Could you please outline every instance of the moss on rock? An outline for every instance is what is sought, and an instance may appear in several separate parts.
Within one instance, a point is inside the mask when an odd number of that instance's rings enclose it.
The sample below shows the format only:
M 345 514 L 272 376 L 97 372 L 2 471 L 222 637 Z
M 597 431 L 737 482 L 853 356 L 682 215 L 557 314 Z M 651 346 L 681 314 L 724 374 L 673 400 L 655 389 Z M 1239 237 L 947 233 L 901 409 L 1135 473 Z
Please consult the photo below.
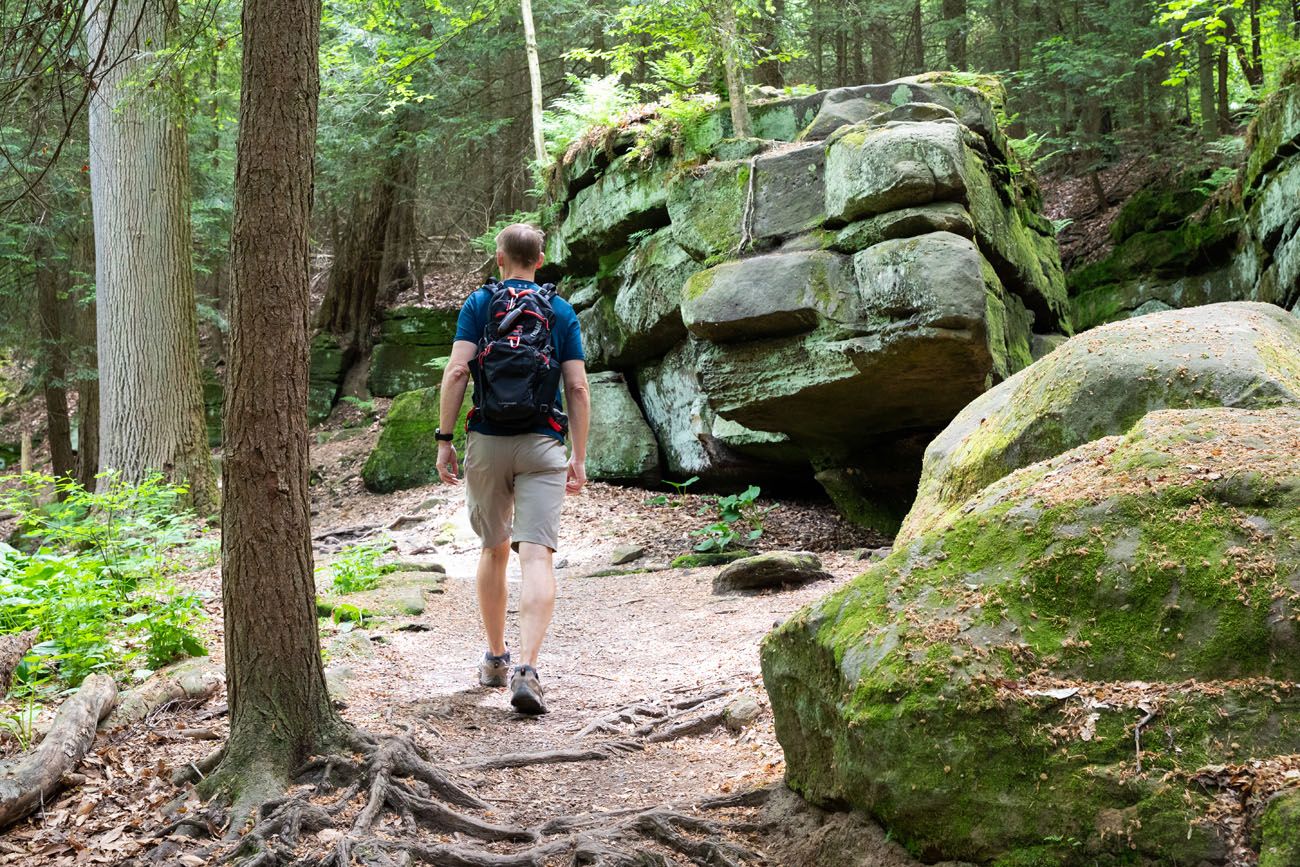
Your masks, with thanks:
M 900 542 L 908 542 L 942 523 L 977 491 L 1013 470 L 1100 437 L 1123 432 L 1152 409 L 1212 406 L 1262 407 L 1300 403 L 1300 321 L 1273 305 L 1238 302 L 1149 315 L 1111 324 L 1073 338 L 1046 357 L 971 402 L 927 448 L 916 500 L 900 532 Z
M 967 509 L 905 546 L 846 587 L 790 619 L 763 642 L 762 663 L 791 786 L 816 802 L 847 802 L 868 812 L 924 860 L 960 859 L 999 864 L 1162 863 L 1221 862 L 1228 848 L 1204 819 L 1210 798 L 1190 777 L 1202 767 L 1291 752 L 1300 730 L 1299 591 L 1292 583 L 1300 568 L 1300 409 L 1256 410 L 1216 409 L 1154 412 L 1127 436 L 1106 438 L 1018 471 L 986 489 Z M 1154 711 L 1142 741 L 1141 771 L 1135 761 L 1134 724 Z M 1252 479 L 1243 488 L 1223 483 L 1229 476 Z
M 437 445 L 433 435 L 439 423 L 440 387 L 429 387 L 399 394 L 392 402 L 378 441 L 363 467 L 362 478 L 368 490 L 378 493 L 386 493 L 436 482 L 438 478 L 436 467 Z M 454 432 L 456 449 L 463 458 L 465 448 L 465 420 L 472 403 L 468 388 Z

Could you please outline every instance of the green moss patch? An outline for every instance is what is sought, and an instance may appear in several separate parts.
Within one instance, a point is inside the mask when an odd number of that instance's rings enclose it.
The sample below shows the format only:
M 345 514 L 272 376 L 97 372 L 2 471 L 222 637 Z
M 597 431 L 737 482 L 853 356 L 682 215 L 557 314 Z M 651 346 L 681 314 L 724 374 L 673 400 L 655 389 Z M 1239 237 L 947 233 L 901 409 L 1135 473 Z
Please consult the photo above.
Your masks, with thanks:
M 437 449 L 434 433 L 439 424 L 440 387 L 431 387 L 403 393 L 393 400 L 378 441 L 362 469 L 362 477 L 367 489 L 377 493 L 386 493 L 436 482 L 438 478 L 436 467 Z M 454 444 L 462 460 L 465 452 L 465 419 L 472 405 L 470 389 L 467 389 L 454 432 Z
M 1129 436 L 1108 438 L 1020 470 L 980 494 L 960 515 L 902 548 L 853 582 L 793 617 L 765 640 L 761 659 L 791 786 L 816 802 L 848 802 L 872 814 L 923 860 L 957 859 L 999 864 L 1196 863 L 1223 859 L 1228 843 L 1206 819 L 1212 796 L 1196 778 L 1203 768 L 1291 754 L 1300 731 L 1300 588 L 1294 584 L 1300 564 L 1300 409 L 1200 410 L 1153 412 Z

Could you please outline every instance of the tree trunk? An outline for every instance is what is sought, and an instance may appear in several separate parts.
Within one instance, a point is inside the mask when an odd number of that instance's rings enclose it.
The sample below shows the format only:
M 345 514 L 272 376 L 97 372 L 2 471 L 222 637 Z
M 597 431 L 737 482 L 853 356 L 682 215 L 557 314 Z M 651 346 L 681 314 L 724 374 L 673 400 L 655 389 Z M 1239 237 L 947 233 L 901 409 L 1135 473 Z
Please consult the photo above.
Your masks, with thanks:
M 1203 135 L 1208 138 L 1216 137 L 1218 129 L 1217 114 L 1215 100 L 1213 48 L 1203 37 L 1198 40 L 1198 99 Z
M 307 400 L 309 358 L 308 307 L 308 246 L 319 79 L 318 52 L 321 0 L 245 0 L 242 20 L 243 48 L 232 240 L 233 299 L 224 411 L 222 579 L 230 734 L 220 766 L 205 782 L 206 793 L 232 796 L 240 810 L 284 788 L 292 771 L 314 752 L 335 742 L 344 730 L 327 694 L 317 629 L 309 514 Z
M 948 29 L 945 39 L 945 47 L 946 59 L 950 69 L 963 72 L 967 66 L 967 20 L 967 0 L 942 0 L 942 14 Z
M 202 514 L 211 514 L 217 507 L 218 494 L 204 423 L 191 250 L 188 161 L 185 130 L 178 121 L 146 103 L 147 95 L 127 82 L 148 70 L 149 53 L 165 46 L 167 18 L 163 0 L 118 0 L 115 6 L 87 0 L 87 40 L 90 54 L 106 57 L 103 74 L 94 84 L 89 109 L 91 199 L 94 215 L 101 421 L 99 465 L 135 482 L 153 470 L 189 485 L 193 507 Z
M 839 21 L 836 26 L 835 37 L 836 87 L 845 87 L 848 82 L 848 41 L 844 21 Z
M 765 87 L 780 88 L 785 86 L 784 75 L 779 61 L 771 56 L 779 51 L 781 25 L 785 17 L 785 0 L 774 0 L 770 13 L 764 15 L 763 21 L 764 29 L 758 45 L 764 58 L 755 68 L 754 75 L 756 83 Z
M 1228 86 L 1229 82 L 1229 71 L 1228 54 L 1226 46 L 1220 46 L 1217 53 L 1216 63 L 1218 78 L 1218 127 L 1221 134 L 1227 133 L 1231 127 L 1231 123 Z
M 42 349 L 44 357 L 43 395 L 46 407 L 47 432 L 52 464 L 52 475 L 58 478 L 72 477 L 75 470 L 67 395 L 67 356 L 58 287 L 59 278 L 50 265 L 53 259 L 48 243 L 43 241 L 37 249 L 36 280 Z
M 869 39 L 871 54 L 871 77 L 873 82 L 883 83 L 894 78 L 893 42 L 887 23 L 883 18 L 876 18 L 869 21 L 868 26 Z
M 720 18 L 723 35 L 723 59 L 729 105 L 734 137 L 747 138 L 752 136 L 752 124 L 746 100 L 743 72 L 738 54 L 739 42 L 736 16 L 730 0 L 723 0 Z
M 539 166 L 546 164 L 546 153 L 543 123 L 543 97 L 537 43 L 532 10 L 531 0 L 520 0 L 523 23 L 530 84 L 532 129 L 534 158 Z
M 910 59 L 913 67 L 912 72 L 918 74 L 926 71 L 922 9 L 921 0 L 916 0 L 912 6 L 911 13 L 911 42 L 912 54 Z
M 853 78 L 855 84 L 862 84 L 867 82 L 867 69 L 863 49 L 865 41 L 861 22 L 853 24 L 852 44 L 853 48 Z
M 370 197 L 354 199 L 351 218 L 345 222 L 345 231 L 335 250 L 325 294 L 316 322 L 317 327 L 339 336 L 346 352 L 354 357 L 369 351 L 384 261 L 384 249 L 393 212 L 394 191 L 392 170 L 396 164 L 392 159 L 383 170 Z

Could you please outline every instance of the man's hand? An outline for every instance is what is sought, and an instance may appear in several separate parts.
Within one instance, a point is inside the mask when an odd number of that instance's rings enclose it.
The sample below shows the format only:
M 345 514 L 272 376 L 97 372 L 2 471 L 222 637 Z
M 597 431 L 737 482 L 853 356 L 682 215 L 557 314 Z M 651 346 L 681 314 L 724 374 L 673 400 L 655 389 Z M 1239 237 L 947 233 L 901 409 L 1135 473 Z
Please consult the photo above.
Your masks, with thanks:
M 568 463 L 566 486 L 566 493 L 570 495 L 579 494 L 583 489 L 587 481 L 585 469 L 585 461 L 572 456 Z
M 458 470 L 457 453 L 452 443 L 443 441 L 438 443 L 438 456 L 436 462 L 436 468 L 441 481 L 447 484 L 458 485 L 460 481 L 457 476 Z

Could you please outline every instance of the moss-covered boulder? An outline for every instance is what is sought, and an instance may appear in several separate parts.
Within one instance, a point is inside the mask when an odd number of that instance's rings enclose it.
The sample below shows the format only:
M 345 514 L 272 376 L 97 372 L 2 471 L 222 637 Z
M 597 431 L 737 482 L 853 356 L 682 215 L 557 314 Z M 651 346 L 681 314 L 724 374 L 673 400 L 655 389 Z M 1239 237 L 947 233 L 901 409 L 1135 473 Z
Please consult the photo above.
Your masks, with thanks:
M 437 444 L 434 435 L 439 423 L 440 387 L 429 387 L 399 394 L 393 401 L 386 416 L 378 442 L 368 457 L 362 471 L 362 478 L 368 490 L 377 493 L 385 493 L 437 482 Z M 462 460 L 465 452 L 465 419 L 472 405 L 470 390 L 468 388 L 455 429 L 453 442 Z
M 637 155 L 629 154 L 614 161 L 595 183 L 578 191 L 569 203 L 560 234 L 564 243 L 563 254 L 555 247 L 550 251 L 560 258 L 552 264 L 571 269 L 585 265 L 594 265 L 602 253 L 625 246 L 630 234 L 668 224 L 668 167 L 664 162 L 643 161 Z
M 1005 96 L 992 78 L 940 74 L 754 103 L 752 135 L 735 139 L 725 109 L 702 113 L 666 141 L 648 141 L 669 126 L 647 117 L 622 130 L 591 134 L 565 156 L 549 204 L 548 258 L 563 273 L 582 326 L 590 368 L 618 370 L 638 385 L 632 391 L 662 450 L 665 475 L 700 475 L 715 484 L 742 474 L 819 476 L 847 511 L 881 529 L 894 529 L 917 480 L 924 443 L 980 392 L 1030 363 L 1034 338 L 1071 333 L 1064 283 L 1052 230 L 1032 178 L 997 127 Z
M 762 666 L 791 787 L 816 803 L 847 803 L 871 814 L 923 861 L 958 859 L 996 865 L 1219 864 L 1229 860 L 1229 844 L 1208 818 L 1214 795 L 1195 779 L 1206 769 L 1291 754 L 1300 733 L 1300 409 L 1203 409 L 1154 412 L 1124 436 L 1106 437 L 1015 472 L 987 487 L 964 508 L 832 595 L 795 615 L 763 642 Z
M 1114 323 L 1075 337 L 1023 371 L 972 401 L 927 448 L 917 498 L 900 532 L 899 542 L 908 542 L 944 522 L 983 487 L 1014 470 L 1101 437 L 1122 432 L 1153 409 L 1215 406 L 1256 407 L 1300 404 L 1300 320 L 1273 305 L 1237 302 L 1159 313 Z
M 830 221 L 841 224 L 895 209 L 938 201 L 961 199 L 965 193 L 963 170 L 965 158 L 962 128 L 952 119 L 947 121 L 904 123 L 878 125 L 868 122 L 839 130 L 831 138 L 827 146 L 825 177 L 825 214 Z
M 654 436 L 632 396 L 622 375 L 614 372 L 594 373 L 589 379 L 592 414 L 592 425 L 588 445 L 586 468 L 589 478 L 600 481 L 654 485 L 659 479 L 659 448 Z
M 743 223 L 752 168 L 745 159 L 726 162 L 712 162 L 678 173 L 671 182 L 668 193 L 668 209 L 674 241 L 697 260 L 715 259 L 736 252 L 742 240 Z
M 826 251 L 811 251 L 762 255 L 720 265 L 693 275 L 684 286 L 681 308 L 685 328 L 694 336 L 718 343 L 789 335 L 813 330 L 823 318 L 850 320 L 856 318 L 857 294 L 851 280 L 845 279 L 849 263 L 846 257 Z
M 439 384 L 444 367 L 443 361 L 450 353 L 456 330 L 459 309 L 439 309 L 409 306 L 394 308 L 386 312 L 380 321 L 378 338 L 372 354 L 367 386 L 374 396 L 392 397 L 402 393 Z
M 308 399 L 308 425 L 318 424 L 328 418 L 338 398 L 344 376 L 350 363 L 349 354 L 344 351 L 336 337 L 322 332 L 313 338 L 310 345 Z

